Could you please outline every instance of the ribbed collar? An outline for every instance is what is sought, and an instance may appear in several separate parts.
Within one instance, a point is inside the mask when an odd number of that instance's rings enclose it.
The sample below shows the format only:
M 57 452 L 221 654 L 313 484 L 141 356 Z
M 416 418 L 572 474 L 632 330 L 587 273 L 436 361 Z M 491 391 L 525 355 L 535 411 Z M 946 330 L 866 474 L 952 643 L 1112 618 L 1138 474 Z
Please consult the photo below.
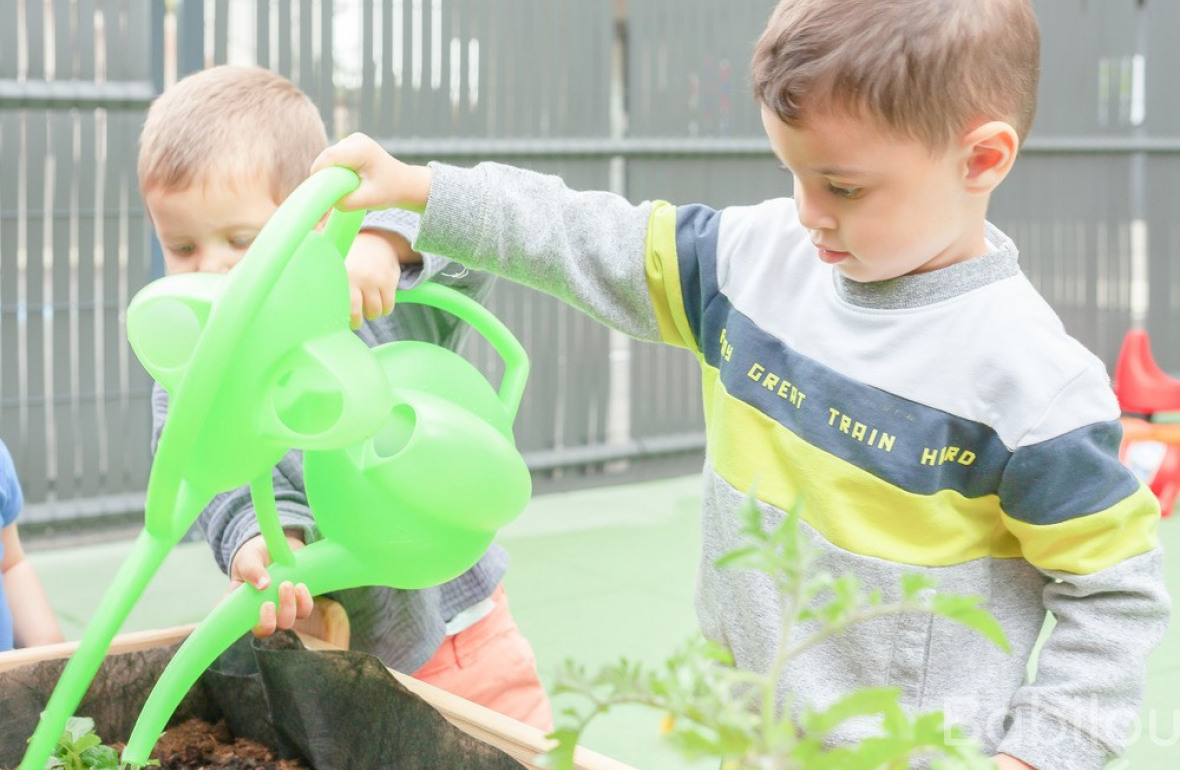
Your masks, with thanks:
M 919 307 L 943 301 L 1014 275 L 1019 272 L 1018 251 L 1012 240 L 990 223 L 985 223 L 987 242 L 995 248 L 986 254 L 930 272 L 903 276 L 888 280 L 864 283 L 854 281 L 833 270 L 838 297 L 851 304 L 867 308 L 891 310 Z

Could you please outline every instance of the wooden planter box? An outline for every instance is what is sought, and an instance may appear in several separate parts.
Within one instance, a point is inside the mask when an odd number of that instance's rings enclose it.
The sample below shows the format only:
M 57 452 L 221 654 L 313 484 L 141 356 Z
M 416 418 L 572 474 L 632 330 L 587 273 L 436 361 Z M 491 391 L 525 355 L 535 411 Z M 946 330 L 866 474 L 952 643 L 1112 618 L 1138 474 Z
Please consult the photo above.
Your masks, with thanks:
M 394 678 L 425 701 L 456 727 L 479 740 L 504 752 L 531 770 L 542 770 L 534 760 L 552 744 L 540 730 L 397 672 L 391 671 Z M 173 647 L 182 641 L 195 626 L 182 626 L 177 628 L 130 633 L 116 637 L 109 651 L 110 655 Z M 78 644 L 72 642 L 29 649 L 0 653 L 0 671 L 70 656 Z M 576 769 L 581 770 L 636 770 L 630 766 L 581 747 L 576 754 Z M 341 649 L 313 637 L 301 636 L 301 640 L 308 649 L 336 650 Z

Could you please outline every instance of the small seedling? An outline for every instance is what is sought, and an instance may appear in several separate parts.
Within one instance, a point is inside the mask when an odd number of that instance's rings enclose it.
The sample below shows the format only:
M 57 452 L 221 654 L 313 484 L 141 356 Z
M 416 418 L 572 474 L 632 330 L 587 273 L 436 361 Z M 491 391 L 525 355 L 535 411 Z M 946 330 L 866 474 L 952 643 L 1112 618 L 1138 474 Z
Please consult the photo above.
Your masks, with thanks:
M 717 560 L 718 567 L 756 570 L 770 577 L 780 598 L 781 623 L 775 657 L 766 673 L 738 669 L 725 649 L 699 638 L 690 641 L 659 668 L 651 670 L 626 659 L 590 675 L 583 666 L 567 661 L 557 677 L 554 694 L 574 694 L 590 701 L 589 710 L 567 709 L 562 713 L 574 721 L 551 734 L 558 743 L 542 760 L 555 770 L 572 770 L 576 745 L 593 719 L 618 705 L 635 704 L 664 713 L 662 731 L 669 742 L 687 759 L 717 758 L 723 770 L 892 770 L 908 768 L 912 757 L 929 757 L 934 769 L 977 770 L 994 767 L 957 725 L 947 725 L 941 712 L 911 715 L 901 707 L 897 688 L 870 688 L 851 692 L 825 710 L 795 709 L 790 695 L 778 702 L 778 684 L 788 664 L 810 648 L 864 620 L 906 613 L 934 613 L 974 629 L 1007 651 L 1008 643 L 998 622 L 980 606 L 980 598 L 936 593 L 934 581 L 920 573 L 903 576 L 898 599 L 886 602 L 879 591 L 866 592 L 853 575 L 835 576 L 817 568 L 816 553 L 799 530 L 797 513 L 787 514 L 779 525 L 766 529 L 759 506 L 749 498 L 740 510 L 745 545 Z M 826 739 L 841 724 L 862 716 L 880 719 L 880 734 L 855 744 L 832 747 Z
M 64 731 L 53 753 L 44 766 L 46 770 L 138 770 L 145 765 L 120 764 L 118 753 L 113 747 L 103 744 L 102 740 L 94 731 L 94 721 L 90 717 L 69 717 Z M 147 765 L 159 765 L 159 761 L 151 760 Z

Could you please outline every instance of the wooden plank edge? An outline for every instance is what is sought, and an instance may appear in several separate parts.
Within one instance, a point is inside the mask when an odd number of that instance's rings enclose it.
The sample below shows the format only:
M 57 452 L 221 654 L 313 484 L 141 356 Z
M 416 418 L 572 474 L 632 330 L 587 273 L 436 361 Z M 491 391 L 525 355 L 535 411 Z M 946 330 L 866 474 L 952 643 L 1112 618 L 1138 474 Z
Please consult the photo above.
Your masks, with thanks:
M 402 684 L 437 710 L 453 725 L 476 738 L 503 751 L 531 770 L 545 770 L 537 762 L 538 757 L 555 744 L 541 730 L 404 674 L 390 669 L 391 674 Z M 195 628 L 194 624 L 162 629 L 132 632 L 116 636 L 107 654 L 116 654 L 172 645 L 182 641 Z M 0 652 L 0 671 L 42 661 L 70 657 L 78 647 L 78 641 Z M 580 746 L 575 753 L 575 770 L 636 770 L 636 768 Z M 308 649 L 341 651 L 343 649 L 320 639 L 300 634 L 300 638 Z

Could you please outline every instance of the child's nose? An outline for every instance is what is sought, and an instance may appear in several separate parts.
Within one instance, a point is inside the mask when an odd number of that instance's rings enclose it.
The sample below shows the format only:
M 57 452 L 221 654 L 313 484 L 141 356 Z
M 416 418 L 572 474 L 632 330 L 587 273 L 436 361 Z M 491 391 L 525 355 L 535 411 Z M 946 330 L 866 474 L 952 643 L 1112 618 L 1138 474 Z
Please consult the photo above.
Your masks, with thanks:
M 830 230 L 835 228 L 836 222 L 829 212 L 820 204 L 821 197 L 806 192 L 801 184 L 796 183 L 794 187 L 794 197 L 798 212 L 800 223 L 809 230 Z
M 237 262 L 237 253 L 230 247 L 210 247 L 202 252 L 199 272 L 225 274 Z

